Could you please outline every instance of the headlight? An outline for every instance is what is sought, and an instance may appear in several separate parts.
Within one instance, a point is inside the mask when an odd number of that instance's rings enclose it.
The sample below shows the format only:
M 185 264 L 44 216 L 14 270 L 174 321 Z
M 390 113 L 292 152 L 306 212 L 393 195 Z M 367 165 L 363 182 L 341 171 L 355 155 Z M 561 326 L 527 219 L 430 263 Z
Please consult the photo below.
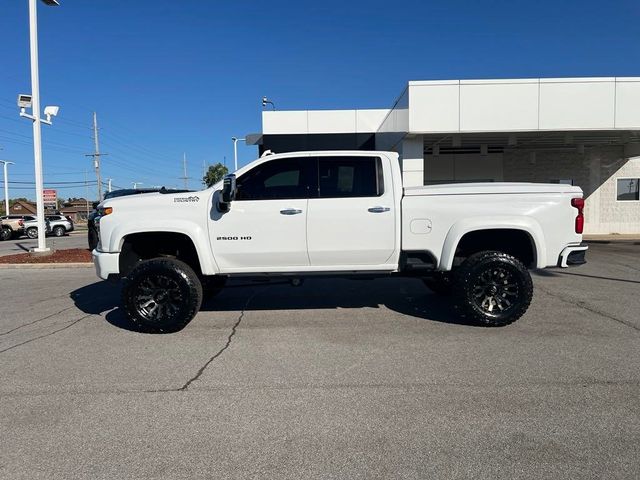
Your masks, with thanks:
M 113 212 L 113 208 L 111 207 L 102 207 L 98 209 L 97 210 L 97 216 L 98 218 L 101 217 L 111 214 Z

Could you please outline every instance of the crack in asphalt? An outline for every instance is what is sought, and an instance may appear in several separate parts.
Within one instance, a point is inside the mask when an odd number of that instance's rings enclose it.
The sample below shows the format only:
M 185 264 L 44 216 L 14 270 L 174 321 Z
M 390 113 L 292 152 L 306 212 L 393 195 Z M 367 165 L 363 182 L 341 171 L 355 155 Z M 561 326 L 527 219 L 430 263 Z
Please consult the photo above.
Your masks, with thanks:
M 539 286 L 535 286 L 545 293 L 550 296 L 558 299 L 566 303 L 577 306 L 592 313 L 596 314 L 609 319 L 638 331 L 640 331 L 640 327 L 635 325 L 632 323 L 622 319 L 613 316 L 607 313 L 592 307 L 587 304 L 583 301 L 577 300 L 571 301 L 560 295 L 551 292 L 546 289 Z
M 205 362 L 205 364 L 197 371 L 195 375 L 185 382 L 181 387 L 176 388 L 149 390 L 145 390 L 146 393 L 178 392 L 186 391 L 193 382 L 197 381 L 212 362 L 218 358 L 229 348 L 240 324 L 245 314 L 246 309 L 251 301 L 255 296 L 257 292 L 254 292 L 247 300 L 237 320 L 233 326 L 230 333 L 227 338 L 225 345 L 221 348 Z
M 0 336 L 3 336 L 25 327 L 45 320 L 76 307 L 73 305 L 56 312 L 30 322 L 20 325 L 9 330 L 4 332 L 0 332 Z
M 14 345 L 5 349 L 0 350 L 0 354 L 40 339 L 48 337 L 65 330 L 71 327 L 86 318 L 93 316 L 93 314 L 87 314 L 73 321 L 62 328 L 55 330 L 44 335 L 39 336 Z

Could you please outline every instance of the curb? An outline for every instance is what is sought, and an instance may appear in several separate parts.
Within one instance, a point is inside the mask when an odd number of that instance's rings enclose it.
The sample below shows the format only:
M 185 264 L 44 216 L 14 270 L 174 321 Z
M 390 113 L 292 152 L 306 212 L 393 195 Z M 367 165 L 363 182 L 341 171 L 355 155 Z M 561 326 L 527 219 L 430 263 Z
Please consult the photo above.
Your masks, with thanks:
M 23 264 L 0 264 L 0 270 L 9 269 L 52 269 L 75 268 L 93 268 L 95 264 L 91 263 L 25 263 Z

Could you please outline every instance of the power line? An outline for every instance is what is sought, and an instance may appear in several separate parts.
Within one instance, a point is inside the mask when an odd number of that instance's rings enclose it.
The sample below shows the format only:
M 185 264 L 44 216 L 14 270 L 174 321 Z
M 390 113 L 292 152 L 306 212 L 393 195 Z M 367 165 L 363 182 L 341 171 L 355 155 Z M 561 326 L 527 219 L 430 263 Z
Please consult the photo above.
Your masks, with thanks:
M 66 182 L 44 182 L 48 185 L 60 185 L 79 184 L 84 185 L 86 181 L 68 181 Z M 14 184 L 35 185 L 35 182 L 15 181 L 10 181 L 7 183 Z M 96 181 L 92 181 L 89 183 L 97 183 Z

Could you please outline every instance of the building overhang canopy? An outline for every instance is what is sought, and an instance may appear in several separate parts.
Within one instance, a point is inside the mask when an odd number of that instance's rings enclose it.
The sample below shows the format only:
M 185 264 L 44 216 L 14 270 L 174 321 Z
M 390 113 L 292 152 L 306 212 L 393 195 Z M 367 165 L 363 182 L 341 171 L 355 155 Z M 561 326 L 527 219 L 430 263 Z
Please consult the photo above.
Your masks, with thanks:
M 452 143 L 455 135 L 462 136 L 463 142 L 478 143 L 480 135 L 485 137 L 483 143 L 508 145 L 515 142 L 520 146 L 528 144 L 551 147 L 596 144 L 623 144 L 636 141 L 640 126 L 640 77 L 600 77 L 588 78 L 410 81 L 390 109 L 344 110 L 263 111 L 263 137 L 264 141 L 287 137 L 303 144 L 302 137 L 312 138 L 317 144 L 319 136 L 325 136 L 327 144 L 346 135 L 375 135 L 375 148 L 387 150 L 396 149 L 400 141 L 408 135 L 423 135 L 427 139 L 449 138 Z

